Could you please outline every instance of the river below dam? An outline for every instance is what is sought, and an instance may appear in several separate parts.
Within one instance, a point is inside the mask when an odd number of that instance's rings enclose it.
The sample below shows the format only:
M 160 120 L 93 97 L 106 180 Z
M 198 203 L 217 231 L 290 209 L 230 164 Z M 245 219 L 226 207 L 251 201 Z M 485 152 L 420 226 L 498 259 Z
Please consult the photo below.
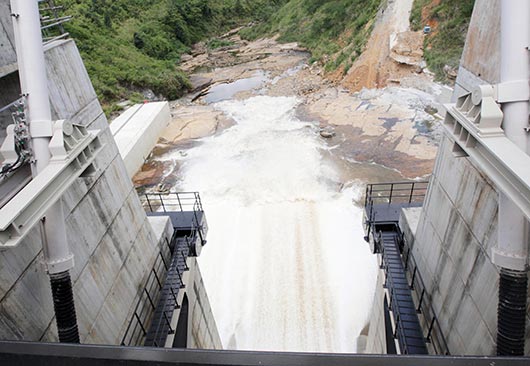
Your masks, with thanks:
M 194 76 L 203 85 L 200 93 L 172 103 L 173 122 L 163 134 L 151 157 L 135 178 L 136 186 L 144 190 L 168 189 L 200 192 L 209 226 L 208 241 L 198 261 L 223 345 L 227 349 L 250 350 L 326 352 L 357 352 L 359 336 L 368 329 L 378 268 L 376 259 L 363 239 L 361 200 L 367 182 L 408 180 L 423 177 L 431 171 L 437 143 L 436 117 L 429 110 L 436 108 L 436 85 L 428 82 L 423 89 L 403 87 L 352 93 L 330 84 L 307 64 L 308 55 L 297 50 L 295 45 L 279 45 L 273 41 L 261 40 L 245 47 L 244 55 L 255 60 L 228 66 L 206 69 Z
M 363 241 L 361 209 L 352 204 L 352 197 L 360 195 L 361 186 L 354 184 L 340 188 L 338 169 L 319 152 L 327 149 L 312 124 L 298 119 L 293 112 L 300 101 L 293 97 L 256 96 L 245 100 L 222 102 L 214 106 L 235 120 L 236 124 L 219 135 L 203 139 L 200 145 L 189 150 L 183 161 L 181 189 L 200 190 L 209 224 L 208 246 L 199 260 L 207 290 L 224 344 L 231 349 L 316 351 L 320 352 L 355 351 L 355 339 L 367 322 L 373 294 L 376 274 L 376 259 Z

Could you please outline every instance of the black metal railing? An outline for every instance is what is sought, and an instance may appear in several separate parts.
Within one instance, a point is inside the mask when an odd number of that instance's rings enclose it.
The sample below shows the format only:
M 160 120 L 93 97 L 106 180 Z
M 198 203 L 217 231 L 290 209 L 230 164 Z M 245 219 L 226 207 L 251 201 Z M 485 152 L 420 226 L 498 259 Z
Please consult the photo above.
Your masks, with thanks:
M 141 346 L 144 344 L 148 329 L 151 322 L 154 310 L 153 304 L 157 302 L 162 286 L 162 280 L 165 276 L 167 271 L 167 264 L 171 258 L 172 246 L 174 246 L 173 239 L 170 241 L 166 238 L 166 246 L 162 246 L 142 290 L 139 295 L 136 306 L 130 320 L 127 328 L 121 342 L 121 346 Z
M 157 313 L 153 318 L 151 326 L 147 334 L 147 338 L 144 346 L 164 347 L 168 335 L 176 333 L 176 329 L 173 329 L 171 322 L 175 310 L 180 309 L 181 305 L 178 301 L 179 292 L 185 288 L 184 277 L 184 272 L 190 271 L 186 260 L 191 250 L 190 242 L 187 237 L 179 237 L 175 242 L 173 249 L 173 255 L 170 262 L 166 264 L 167 275 L 165 281 L 161 285 L 160 289 L 167 293 L 166 297 L 160 299 L 157 304 L 151 303 L 153 310 L 158 309 Z
M 375 212 L 374 207 L 378 205 L 384 205 L 399 204 L 406 205 L 421 204 L 426 196 L 428 187 L 428 181 L 420 181 L 416 182 L 398 182 L 382 183 L 368 184 L 366 188 L 364 205 L 365 209 L 364 218 L 366 237 L 367 241 L 373 231 L 373 226 L 375 218 Z
M 72 16 L 66 16 L 62 15 L 64 8 L 63 6 L 59 6 L 55 4 L 54 0 L 39 0 L 39 5 L 41 28 L 44 44 L 47 44 L 60 39 L 64 39 L 68 37 L 69 33 L 65 31 L 63 24 L 71 20 Z
M 394 232 L 388 232 L 384 233 L 380 231 L 377 239 L 380 243 L 381 251 L 381 261 L 380 268 L 385 272 L 385 282 L 383 286 L 386 288 L 389 294 L 389 309 L 392 313 L 394 318 L 394 329 L 393 338 L 398 340 L 401 354 L 409 354 L 413 353 L 409 347 L 409 342 L 406 329 L 408 323 L 410 327 L 410 322 L 405 322 L 398 310 L 403 301 L 407 301 L 400 298 L 397 293 L 397 286 L 394 282 L 393 276 L 389 272 L 389 264 L 393 261 L 387 254 L 383 240 L 391 240 L 397 251 L 398 250 L 399 244 L 399 234 L 397 230 Z M 428 342 L 428 338 L 424 337 L 423 342 Z
M 431 352 L 438 355 L 450 355 L 450 350 L 431 302 L 424 282 L 415 260 L 412 254 L 412 248 L 408 246 L 400 230 L 396 224 L 396 236 L 400 242 L 397 246 L 404 248 L 401 257 L 405 272 L 408 276 L 410 291 L 417 294 L 415 302 L 417 306 L 416 311 L 419 316 L 423 318 L 423 324 L 427 329 L 424 335 L 425 340 L 432 348 Z M 381 261 L 379 266 L 385 273 L 385 286 L 390 296 L 389 304 L 391 312 L 393 308 L 397 308 L 397 298 L 394 291 L 395 287 L 391 276 L 388 275 L 388 258 L 382 243 L 383 239 L 381 230 L 377 236 L 377 240 L 381 255 Z M 407 353 L 405 340 L 402 335 L 404 334 L 404 325 L 398 314 L 395 318 L 395 329 L 394 336 L 398 341 L 403 352 Z
M 424 325 L 428 325 L 427 332 L 425 339 L 432 346 L 434 354 L 443 355 L 450 355 L 450 351 L 446 340 L 435 312 L 423 279 L 412 253 L 412 248 L 408 244 L 401 232 L 401 241 L 403 244 L 403 251 L 402 258 L 405 270 L 409 277 L 411 290 L 417 295 L 417 312 L 423 319 Z
M 407 204 L 416 203 L 422 203 L 426 194 L 429 181 L 419 181 L 417 182 L 401 182 L 381 183 L 371 184 L 367 185 L 365 195 L 365 208 L 371 204 L 378 204 L 409 203 Z
M 394 329 L 393 338 L 398 340 L 401 354 L 410 354 L 409 350 L 408 350 L 405 336 L 404 325 L 399 313 L 394 310 L 399 308 L 398 297 L 395 293 L 396 288 L 392 277 L 389 273 L 388 267 L 389 259 L 386 252 L 385 247 L 382 243 L 383 239 L 382 232 L 378 232 L 378 240 L 380 244 L 381 252 L 381 261 L 380 268 L 385 272 L 385 282 L 383 285 L 387 290 L 389 294 L 389 310 L 393 313 L 395 326 Z
M 20 97 L 20 98 L 4 106 L 0 107 L 0 113 L 2 113 L 6 112 L 11 113 L 18 109 L 24 109 L 25 97 Z
M 148 212 L 161 212 L 165 213 L 176 212 L 193 212 L 191 232 L 197 232 L 200 238 L 202 246 L 206 243 L 205 234 L 205 230 L 203 222 L 199 214 L 204 212 L 200 195 L 198 192 L 170 192 L 166 193 L 145 193 L 140 199 L 144 208 Z
M 170 192 L 168 193 L 146 193 L 140 197 L 143 206 L 146 211 L 151 212 L 191 212 L 189 211 L 198 212 L 202 212 L 203 210 L 201 198 L 199 192 Z
M 167 193 L 148 193 L 140 196 L 141 204 L 147 212 L 155 212 L 170 213 L 174 212 L 185 213 L 192 212 L 191 225 L 184 234 L 175 230 L 171 239 L 166 241 L 166 245 L 161 249 L 144 287 L 140 294 L 133 314 L 122 340 L 121 344 L 125 346 L 137 346 L 144 345 L 152 322 L 154 312 L 160 299 L 160 294 L 164 287 L 167 275 L 173 260 L 182 259 L 185 264 L 188 256 L 196 255 L 196 247 L 198 240 L 203 246 L 205 243 L 203 223 L 199 214 L 203 212 L 202 202 L 198 192 L 171 192 Z M 171 288 L 170 290 L 175 309 L 181 308 L 177 298 L 179 288 Z M 177 240 L 184 241 L 188 252 L 177 249 Z M 163 313 L 165 324 L 169 324 L 172 315 Z M 183 284 L 181 271 L 177 271 L 176 275 L 180 277 L 180 283 Z M 165 346 L 158 345 L 155 340 L 154 346 Z M 172 330 L 170 324 L 169 326 L 170 333 Z M 159 325 L 164 323 L 159 321 Z

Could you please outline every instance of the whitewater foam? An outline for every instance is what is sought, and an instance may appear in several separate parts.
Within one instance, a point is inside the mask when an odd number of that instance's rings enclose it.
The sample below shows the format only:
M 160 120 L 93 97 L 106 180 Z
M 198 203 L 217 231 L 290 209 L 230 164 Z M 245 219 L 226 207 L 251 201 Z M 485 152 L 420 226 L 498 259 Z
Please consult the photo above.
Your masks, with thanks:
M 362 239 L 362 210 L 352 204 L 352 199 L 360 196 L 360 184 L 352 184 L 340 192 L 336 168 L 323 159 L 321 152 L 325 147 L 314 124 L 296 119 L 294 111 L 299 102 L 298 98 L 260 96 L 241 101 L 225 101 L 214 105 L 237 123 L 219 135 L 205 138 L 185 156 L 175 154 L 172 158 L 182 162 L 180 189 L 200 191 L 209 224 L 208 242 L 199 259 L 204 281 L 224 346 L 232 349 L 331 352 L 355 352 L 357 337 L 367 321 L 375 288 L 376 260 Z

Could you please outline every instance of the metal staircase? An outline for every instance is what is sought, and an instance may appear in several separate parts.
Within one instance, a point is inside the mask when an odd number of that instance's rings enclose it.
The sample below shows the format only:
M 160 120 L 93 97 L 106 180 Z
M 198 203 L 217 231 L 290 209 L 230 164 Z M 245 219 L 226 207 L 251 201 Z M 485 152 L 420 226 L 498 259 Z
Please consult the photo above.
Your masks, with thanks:
M 395 330 L 393 336 L 398 340 L 402 354 L 428 354 L 421 326 L 418 319 L 417 310 L 412 298 L 411 291 L 401 257 L 399 245 L 399 239 L 398 228 L 393 230 L 390 228 L 385 231 L 379 231 L 378 238 L 381 247 L 382 261 L 381 267 L 385 272 L 385 286 L 390 294 L 389 303 L 389 310 L 394 314 L 394 326 Z
M 150 327 L 147 333 L 144 345 L 153 347 L 164 347 L 168 336 L 176 333 L 174 327 L 171 322 L 173 314 L 176 309 L 180 309 L 180 305 L 178 299 L 179 291 L 186 287 L 183 278 L 185 274 L 189 269 L 187 262 L 188 256 L 190 252 L 189 240 L 185 237 L 180 237 L 176 236 L 175 244 L 172 250 L 172 257 L 167 269 L 167 273 L 166 278 L 159 295 L 157 305 L 151 302 L 151 305 L 155 308 Z
M 418 317 L 419 307 L 415 306 L 412 294 L 414 278 L 411 286 L 407 277 L 407 268 L 402 256 L 403 246 L 402 236 L 398 224 L 402 208 L 421 206 L 424 198 L 428 182 L 413 182 L 409 183 L 370 184 L 366 189 L 365 208 L 365 240 L 369 242 L 373 253 L 381 255 L 380 268 L 384 270 L 385 278 L 384 286 L 387 291 L 386 300 L 388 307 L 387 311 L 392 315 L 391 328 L 392 334 L 387 334 L 387 350 L 395 349 L 395 340 L 399 346 L 399 354 L 428 354 L 426 342 L 430 336 L 425 337 Z
M 200 196 L 197 192 L 148 193 L 140 197 L 141 202 L 148 216 L 166 216 L 170 218 L 174 230 L 172 238 L 163 247 L 138 301 L 135 311 L 123 338 L 121 344 L 125 346 L 134 346 L 165 347 L 168 338 L 177 332 L 177 323 L 175 317 L 180 309 L 186 292 L 186 288 L 189 257 L 196 257 L 200 255 L 201 249 L 206 243 L 206 236 L 208 228 Z

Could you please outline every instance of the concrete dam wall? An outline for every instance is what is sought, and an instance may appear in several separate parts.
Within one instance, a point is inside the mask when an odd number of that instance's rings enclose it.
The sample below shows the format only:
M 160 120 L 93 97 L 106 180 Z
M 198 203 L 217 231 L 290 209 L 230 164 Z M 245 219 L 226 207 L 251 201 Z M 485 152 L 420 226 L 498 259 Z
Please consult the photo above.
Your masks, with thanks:
M 67 227 L 67 234 L 76 262 L 72 273 L 81 338 L 85 342 L 116 344 L 121 340 L 120 336 L 131 311 L 131 307 L 147 271 L 152 267 L 156 253 L 157 241 L 126 171 L 110 132 L 107 121 L 100 106 L 74 42 L 62 41 L 47 49 L 46 56 L 50 95 L 54 118 L 67 119 L 92 129 L 101 129 L 100 137 L 106 146 L 96 160 L 99 174 L 90 178 L 78 179 L 63 197 Z M 41 242 L 39 229 L 35 227 L 29 237 L 16 249 L 0 252 L 1 270 L 0 337 L 4 339 L 55 340 L 54 314 L 47 276 L 41 264 Z M 17 94 L 12 94 L 12 100 L 17 98 Z
M 53 119 L 65 119 L 92 130 L 98 130 L 100 139 L 104 146 L 94 162 L 96 173 L 90 177 L 78 178 L 62 197 L 68 241 L 74 255 L 75 265 L 71 272 L 81 343 L 119 345 L 133 316 L 136 303 L 149 301 L 143 296 L 143 289 L 161 251 L 173 234 L 173 228 L 168 218 L 155 218 L 147 217 L 122 159 L 77 48 L 73 40 L 59 40 L 45 45 L 46 68 Z M 19 246 L 0 252 L 0 340 L 58 341 L 49 280 L 43 265 L 41 235 L 37 224 Z M 199 271 L 193 263 L 188 283 L 190 318 L 188 347 L 221 348 L 220 342 Z M 8 0 L 0 0 L 0 107 L 20 98 L 20 90 L 12 22 Z M 1 117 L 2 130 L 11 122 L 10 113 L 3 113 Z
M 499 299 L 499 268 L 493 263 L 492 252 L 498 241 L 499 196 L 500 190 L 471 158 L 455 156 L 453 149 L 454 142 L 446 133 L 441 143 L 423 207 L 404 209 L 399 223 L 405 239 L 405 254 L 409 249 L 415 264 L 410 266 L 407 275 L 409 279 L 421 275 L 424 286 L 414 286 L 413 295 L 416 306 L 421 303 L 431 310 L 418 315 L 424 334 L 431 335 L 427 345 L 430 354 L 448 351 L 454 355 L 495 355 L 497 350 L 497 315 Z M 475 6 L 456 82 L 453 100 L 474 90 L 477 86 L 487 84 L 493 85 L 500 82 L 501 49 L 501 1 L 477 0 Z M 366 351 L 375 353 L 386 352 L 385 325 L 383 314 L 385 292 L 382 285 L 378 285 Z M 527 304 L 526 319 L 526 355 L 530 354 L 530 309 Z M 384 271 L 380 270 L 379 283 L 384 282 Z
M 418 267 L 427 283 L 430 300 L 439 319 L 442 331 L 446 336 L 450 350 L 455 354 L 470 354 L 490 355 L 496 352 L 498 294 L 499 290 L 499 269 L 492 261 L 492 248 L 498 244 L 498 205 L 499 189 L 489 180 L 484 172 L 468 158 L 456 158 L 452 151 L 452 141 L 445 137 L 440 148 L 424 208 L 417 229 L 413 253 L 418 263 Z M 500 82 L 500 1 L 477 0 L 469 30 L 458 76 L 455 97 L 471 91 L 480 84 L 495 84 Z M 526 353 L 530 352 L 530 331 L 529 327 L 530 312 L 527 308 Z

